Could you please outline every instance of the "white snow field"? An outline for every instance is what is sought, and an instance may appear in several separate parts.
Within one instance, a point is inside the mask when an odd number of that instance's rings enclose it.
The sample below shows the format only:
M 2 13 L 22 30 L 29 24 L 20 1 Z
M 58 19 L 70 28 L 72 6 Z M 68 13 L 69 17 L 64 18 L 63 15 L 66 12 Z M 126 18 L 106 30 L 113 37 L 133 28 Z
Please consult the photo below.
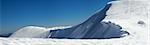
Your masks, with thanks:
M 127 36 L 126 37 L 113 39 L 52 39 L 46 38 L 48 39 L 40 38 L 10 38 L 12 37 L 8 38 L 2 38 L 1 36 L 0 41 L 0 45 L 150 45 L 150 1 L 148 0 L 122 0 L 118 1 L 110 2 L 113 4 L 111 8 L 108 10 L 107 14 L 108 16 L 102 21 L 110 21 L 121 26 L 123 29 L 121 30 L 125 30 L 129 32 L 131 34 Z M 38 28 L 43 32 L 45 31 L 42 31 L 43 29 L 46 30 L 45 28 Z M 58 29 L 56 28 L 50 28 L 53 29 Z M 34 36 L 30 36 L 30 37 L 34 37 Z M 37 36 L 35 36 L 35 37 L 39 37 Z M 38 35 L 37 32 L 36 34 Z M 21 32 L 20 33 L 21 35 Z

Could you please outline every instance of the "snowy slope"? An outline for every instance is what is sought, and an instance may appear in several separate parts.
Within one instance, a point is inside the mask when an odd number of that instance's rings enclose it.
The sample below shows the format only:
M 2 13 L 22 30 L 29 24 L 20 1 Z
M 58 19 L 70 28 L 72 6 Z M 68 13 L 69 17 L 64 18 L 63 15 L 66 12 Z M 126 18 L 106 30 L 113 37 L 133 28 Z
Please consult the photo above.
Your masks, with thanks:
M 103 39 L 98 40 L 100 39 L 95 39 L 91 40 L 91 39 L 86 40 L 72 39 L 45 39 L 29 38 L 0 38 L 0 45 L 150 45 L 150 38 L 149 40 L 150 36 L 150 3 L 149 3 L 150 1 L 148 0 L 122 0 L 118 1 L 112 2 L 113 4 L 109 11 L 107 13 L 108 16 L 102 21 L 108 22 L 106 21 L 110 21 L 123 27 L 122 31 L 123 30 L 125 30 L 129 32 L 131 34 L 128 36 L 123 38 L 113 39 L 107 39 L 101 40 Z
M 36 26 L 28 26 L 24 27 L 20 29 L 11 35 L 10 38 L 46 38 L 49 34 L 50 29 L 51 30 L 62 29 L 72 27 L 70 26 L 62 26 L 49 28 L 42 27 Z
M 148 43 L 149 40 L 150 42 L 149 38 L 150 26 L 149 28 L 150 24 L 149 20 L 150 18 L 150 3 L 149 3 L 150 1 L 145 1 L 147 0 L 143 1 L 133 1 L 129 0 L 131 1 L 121 1 L 113 2 L 112 1 L 113 5 L 107 13 L 108 16 L 103 20 L 106 21 L 110 21 L 119 25 L 124 28 L 122 29 L 125 30 L 129 32 L 130 34 L 131 35 L 125 38 L 129 41 L 127 42 L 133 42 L 131 41 L 135 42 L 139 42 L 137 43 L 145 45 Z M 142 22 L 142 24 L 140 23 L 138 22 Z

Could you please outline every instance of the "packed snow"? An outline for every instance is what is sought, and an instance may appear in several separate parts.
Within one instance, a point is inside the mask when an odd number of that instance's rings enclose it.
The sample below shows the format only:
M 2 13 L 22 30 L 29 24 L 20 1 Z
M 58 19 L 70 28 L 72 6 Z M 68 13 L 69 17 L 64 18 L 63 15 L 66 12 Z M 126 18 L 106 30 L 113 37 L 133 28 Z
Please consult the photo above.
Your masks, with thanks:
M 149 0 L 119 0 L 121 1 L 116 1 L 110 2 L 113 4 L 111 8 L 109 9 L 107 13 L 107 17 L 103 20 L 105 22 L 110 21 L 121 26 L 123 29 L 121 30 L 125 30 L 129 32 L 130 34 L 131 35 L 122 38 L 110 39 L 85 39 L 87 40 L 83 39 L 52 39 L 46 38 L 48 39 L 38 38 L 10 38 L 12 37 L 8 38 L 2 38 L 1 36 L 0 41 L 0 45 L 150 45 L 150 38 L 149 40 L 150 36 L 149 37 L 150 33 L 150 5 Z M 43 32 L 47 31 L 47 29 L 46 28 L 36 27 L 30 26 L 33 27 L 35 29 L 37 29 Z M 37 33 L 34 35 L 38 35 L 43 33 Z M 58 29 L 56 28 L 49 28 L 52 29 Z M 19 34 L 22 32 L 20 32 L 18 31 Z M 14 35 L 18 35 L 18 34 L 14 34 Z M 28 35 L 31 34 L 30 32 Z M 65 27 L 61 28 L 62 29 Z M 35 36 L 30 36 L 33 37 Z M 23 30 L 22 28 L 21 30 Z M 37 32 L 39 32 L 38 30 Z

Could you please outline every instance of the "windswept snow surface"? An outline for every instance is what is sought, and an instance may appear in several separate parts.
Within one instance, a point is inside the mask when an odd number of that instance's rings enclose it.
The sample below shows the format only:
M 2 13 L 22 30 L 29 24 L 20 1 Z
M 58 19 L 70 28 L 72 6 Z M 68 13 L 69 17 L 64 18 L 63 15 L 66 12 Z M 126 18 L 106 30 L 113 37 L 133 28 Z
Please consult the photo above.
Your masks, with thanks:
M 49 34 L 50 29 L 51 30 L 62 29 L 71 27 L 72 26 L 67 26 L 63 27 L 63 26 L 48 28 L 35 26 L 27 26 L 25 27 L 20 29 L 11 35 L 10 38 L 46 38 Z
M 138 1 L 133 1 L 129 0 L 131 1 L 116 1 L 112 2 L 113 4 L 113 6 L 109 9 L 111 10 L 108 10 L 107 14 L 108 16 L 102 21 L 110 21 L 121 26 L 122 27 L 124 28 L 121 30 L 125 30 L 129 32 L 130 34 L 128 37 L 122 38 L 126 40 L 122 40 L 128 42 L 128 44 L 134 43 L 131 45 L 149 45 L 149 40 L 150 42 L 149 37 L 150 39 L 149 34 L 150 36 L 149 32 L 150 34 L 150 26 L 149 28 L 150 24 L 150 19 L 149 21 L 150 17 L 150 1 L 145 1 L 147 0 L 141 1 L 142 0 Z
M 0 45 L 150 45 L 150 38 L 149 40 L 150 36 L 150 1 L 148 0 L 143 0 L 145 1 L 139 0 L 119 0 L 121 1 L 116 1 L 112 2 L 113 4 L 109 11 L 107 13 L 108 16 L 102 21 L 108 22 L 106 21 L 110 21 L 123 27 L 122 31 L 123 30 L 129 31 L 130 35 L 122 38 L 114 39 L 86 39 L 87 40 L 81 39 L 83 40 L 79 39 L 50 39 L 28 38 L 0 38 Z

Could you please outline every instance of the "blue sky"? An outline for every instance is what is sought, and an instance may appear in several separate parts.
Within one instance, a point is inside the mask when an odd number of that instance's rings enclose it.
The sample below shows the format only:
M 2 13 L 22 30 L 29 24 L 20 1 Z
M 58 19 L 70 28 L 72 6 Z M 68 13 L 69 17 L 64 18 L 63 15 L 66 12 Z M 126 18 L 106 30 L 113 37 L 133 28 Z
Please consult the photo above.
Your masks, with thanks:
M 0 10 L 2 14 L 0 14 L 0 19 L 1 23 L 0 27 L 1 25 L 0 31 L 1 31 L 0 33 L 10 33 L 15 31 L 24 26 L 31 25 L 44 26 L 48 27 L 49 26 L 68 25 L 75 25 L 80 23 L 84 21 L 91 16 L 93 16 L 90 14 L 92 14 L 97 10 L 104 6 L 108 1 L 109 0 L 1 0 L 1 5 L 0 7 L 3 9 L 0 9 Z

